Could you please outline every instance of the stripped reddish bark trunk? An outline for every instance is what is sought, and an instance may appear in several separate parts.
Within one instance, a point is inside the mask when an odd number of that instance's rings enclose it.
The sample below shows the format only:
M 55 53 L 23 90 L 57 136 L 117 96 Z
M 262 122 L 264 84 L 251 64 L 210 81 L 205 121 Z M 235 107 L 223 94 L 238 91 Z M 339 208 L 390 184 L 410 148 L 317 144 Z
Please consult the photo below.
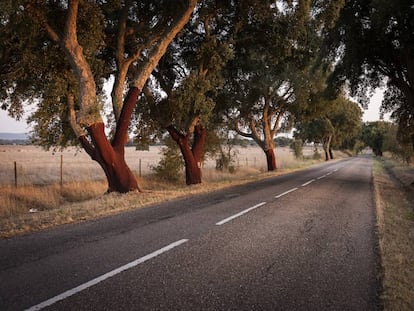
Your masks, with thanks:
M 274 154 L 274 149 L 266 149 L 268 150 L 264 150 L 264 151 L 266 155 L 267 165 L 268 171 L 273 171 L 277 169 L 275 153 Z
M 206 138 L 206 130 L 202 125 L 198 125 L 195 127 L 194 136 L 194 140 L 193 144 L 192 151 L 197 162 L 201 164 L 204 153 L 204 149 Z
M 325 157 L 325 161 L 329 161 L 329 154 L 326 148 L 324 148 Z
M 171 125 L 166 128 L 175 142 L 177 143 L 179 147 L 183 157 L 185 165 L 185 171 L 186 183 L 187 185 L 200 184 L 202 181 L 201 166 L 206 136 L 206 132 L 205 128 L 199 125 L 195 126 L 193 146 L 190 148 L 190 139 L 189 135 L 184 135 L 180 133 Z
M 333 152 L 331 148 L 329 148 L 329 153 L 331 161 L 332 160 L 334 159 Z
M 323 148 L 325 153 L 325 161 L 330 161 L 328 160 L 333 159 L 333 156 L 330 145 L 331 144 L 332 136 L 327 136 L 329 137 L 324 138 L 323 144 Z
M 189 143 L 187 138 L 186 144 L 182 145 L 180 145 L 181 151 L 184 159 L 185 165 L 185 170 L 186 184 L 188 185 L 199 184 L 202 182 L 201 177 L 201 162 L 197 161 L 189 146 Z M 181 149 L 181 146 L 185 147 Z
M 126 163 L 124 156 L 124 148 L 114 148 L 109 142 L 104 131 L 104 123 L 96 123 L 89 127 L 88 131 L 92 139 L 94 147 L 90 155 L 92 159 L 98 162 L 104 171 L 108 182 L 108 188 L 107 192 L 112 192 L 114 191 L 124 193 L 135 190 L 139 190 L 138 184 L 136 178 L 131 171 Z M 86 139 L 83 135 L 80 138 L 83 145 Z
M 136 178 L 128 166 L 125 160 L 125 145 L 128 139 L 128 129 L 131 115 L 139 93 L 138 88 L 131 88 L 126 98 L 117 126 L 116 132 L 112 143 L 108 141 L 105 132 L 105 125 L 101 122 L 90 125 L 87 129 L 93 143 L 89 142 L 84 135 L 79 137 L 80 142 L 92 159 L 98 162 L 104 171 L 108 182 L 108 188 L 107 192 L 116 192 L 125 193 L 131 191 L 140 191 Z

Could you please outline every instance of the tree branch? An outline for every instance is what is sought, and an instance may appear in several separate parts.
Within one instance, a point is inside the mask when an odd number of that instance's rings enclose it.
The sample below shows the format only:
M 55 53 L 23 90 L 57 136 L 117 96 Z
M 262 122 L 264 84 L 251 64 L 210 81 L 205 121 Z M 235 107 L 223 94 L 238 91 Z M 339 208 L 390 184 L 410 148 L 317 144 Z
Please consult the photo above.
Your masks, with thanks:
M 252 134 L 250 133 L 248 133 L 241 131 L 238 127 L 234 129 L 237 133 L 238 134 L 241 136 L 248 138 L 253 138 Z
M 72 129 L 77 137 L 79 137 L 83 135 L 85 135 L 85 133 L 79 124 L 77 123 L 76 118 L 76 114 L 74 100 L 74 95 L 70 93 L 67 96 L 67 100 L 69 111 L 68 119 Z
M 283 113 L 284 112 L 279 111 L 277 115 L 276 119 L 272 127 L 271 132 L 272 137 L 274 138 L 279 128 L 279 125 L 278 127 L 281 117 L 282 119 Z
M 65 31 L 64 38 L 69 39 L 69 38 L 77 42 L 77 19 L 79 3 L 79 0 L 69 0 L 68 8 L 68 12 L 65 25 Z
M 177 129 L 172 125 L 170 125 L 166 127 L 166 129 L 169 133 L 175 142 L 180 143 L 180 141 L 183 137 L 184 139 L 184 135 L 183 135 L 177 131 Z
M 128 135 L 128 131 L 131 117 L 139 95 L 140 94 L 140 90 L 134 87 L 131 87 L 125 99 L 119 119 L 117 123 L 116 131 L 114 137 L 112 144 L 114 148 L 124 148 L 129 139 Z
M 249 126 L 252 132 L 252 138 L 260 145 L 262 142 L 260 138 L 260 136 L 257 130 L 256 122 L 255 122 L 254 118 L 251 118 Z
M 115 59 L 118 70 L 117 74 L 115 75 L 115 79 L 111 94 L 113 110 L 116 122 L 118 122 L 121 113 L 123 102 L 123 96 L 124 86 L 129 65 L 128 63 L 127 65 L 124 58 L 125 46 L 126 28 L 128 12 L 129 7 L 127 2 L 121 12 L 119 23 L 119 27 L 117 37 L 117 41 L 115 55 Z
M 195 128 L 199 122 L 200 120 L 199 116 L 195 116 L 190 124 L 188 128 L 187 134 L 186 136 L 188 137 L 194 133 Z
M 76 26 L 78 12 L 79 0 L 69 0 L 67 19 L 65 24 L 64 35 L 61 40 L 62 44 L 61 45 L 75 73 L 79 83 L 80 95 L 79 103 L 80 107 L 78 122 L 81 125 L 89 126 L 96 123 L 102 122 L 101 117 L 96 106 L 96 87 L 92 71 L 80 45 L 77 40 L 77 24 Z
M 133 83 L 134 86 L 140 89 L 143 89 L 145 83 L 148 78 L 154 69 L 157 65 L 161 57 L 164 55 L 167 48 L 171 42 L 188 21 L 197 3 L 197 0 L 188 0 L 189 3 L 185 11 L 164 31 L 158 43 L 150 50 L 148 58 L 144 65 L 140 69 L 135 76 Z
M 39 6 L 33 3 L 28 2 L 25 8 L 25 9 L 42 24 L 51 40 L 59 44 L 61 44 L 61 38 L 59 35 L 48 22 L 46 17 L 44 13 L 45 12 L 40 9 L 39 10 Z
M 74 100 L 74 95 L 70 93 L 67 95 L 67 99 L 69 111 L 69 115 L 68 117 L 71 127 L 82 146 L 91 158 L 94 158 L 95 154 L 95 149 L 90 143 L 86 137 L 86 134 L 79 124 L 77 123 L 76 118 L 76 114 Z

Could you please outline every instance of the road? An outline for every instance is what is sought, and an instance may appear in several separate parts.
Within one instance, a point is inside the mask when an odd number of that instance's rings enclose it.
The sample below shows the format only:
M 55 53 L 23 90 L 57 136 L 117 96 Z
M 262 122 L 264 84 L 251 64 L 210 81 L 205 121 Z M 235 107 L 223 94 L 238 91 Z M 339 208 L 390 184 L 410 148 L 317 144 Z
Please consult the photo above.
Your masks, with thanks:
M 372 180 L 372 158 L 365 156 L 319 165 L 302 171 L 216 192 L 163 203 L 155 206 L 93 221 L 66 226 L 29 235 L 0 241 L 0 310 L 39 310 L 43 308 L 53 310 L 377 310 L 379 282 L 376 278 L 379 260 L 376 253 L 375 216 Z

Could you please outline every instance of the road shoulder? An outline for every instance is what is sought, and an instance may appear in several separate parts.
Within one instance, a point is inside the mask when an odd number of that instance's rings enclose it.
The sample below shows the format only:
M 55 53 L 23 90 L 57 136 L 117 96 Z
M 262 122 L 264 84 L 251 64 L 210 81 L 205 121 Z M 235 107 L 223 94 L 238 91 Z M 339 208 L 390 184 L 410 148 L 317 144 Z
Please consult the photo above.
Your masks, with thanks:
M 411 170 L 408 168 L 405 170 L 386 159 L 376 159 L 374 165 L 374 180 L 377 211 L 377 218 L 379 242 L 381 256 L 382 276 L 383 286 L 381 298 L 383 304 L 384 310 L 414 310 L 414 244 L 412 243 L 414 236 L 414 210 L 412 206 L 412 198 L 414 193 L 414 189 L 406 179 Z

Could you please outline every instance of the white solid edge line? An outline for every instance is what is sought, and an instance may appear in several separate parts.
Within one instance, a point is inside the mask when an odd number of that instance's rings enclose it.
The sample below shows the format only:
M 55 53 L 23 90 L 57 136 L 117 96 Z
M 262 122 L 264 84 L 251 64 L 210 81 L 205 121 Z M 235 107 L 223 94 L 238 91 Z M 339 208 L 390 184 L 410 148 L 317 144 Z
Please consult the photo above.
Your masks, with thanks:
M 328 175 L 325 175 L 327 174 L 323 175 L 319 177 L 316 178 L 319 180 L 324 178 Z
M 82 291 L 99 283 L 120 273 L 127 270 L 132 268 L 149 260 L 182 244 L 188 241 L 188 239 L 183 239 L 172 243 L 160 249 L 138 259 L 102 275 L 87 282 L 76 287 L 66 291 L 54 297 L 40 303 L 25 310 L 31 311 L 34 310 L 40 310 L 44 308 L 52 305 L 57 302 L 65 299 Z
M 258 204 L 251 207 L 236 214 L 220 221 L 216 223 L 217 226 L 222 225 L 232 220 L 249 212 L 257 208 L 266 204 L 266 202 L 262 202 Z
M 275 198 L 279 198 L 291 192 L 298 190 L 298 188 L 295 188 L 291 189 L 280 194 L 276 196 L 275 197 Z
M 310 184 L 316 180 L 314 179 L 313 179 L 309 181 L 304 183 L 305 184 L 303 184 L 300 186 L 304 187 Z

